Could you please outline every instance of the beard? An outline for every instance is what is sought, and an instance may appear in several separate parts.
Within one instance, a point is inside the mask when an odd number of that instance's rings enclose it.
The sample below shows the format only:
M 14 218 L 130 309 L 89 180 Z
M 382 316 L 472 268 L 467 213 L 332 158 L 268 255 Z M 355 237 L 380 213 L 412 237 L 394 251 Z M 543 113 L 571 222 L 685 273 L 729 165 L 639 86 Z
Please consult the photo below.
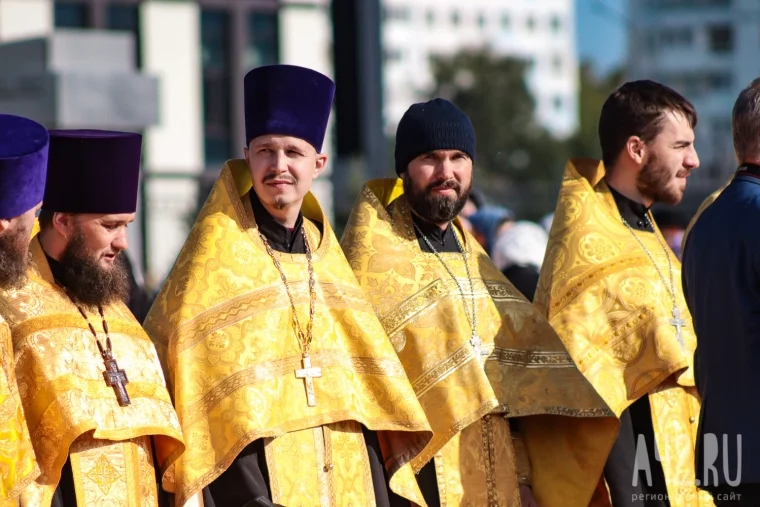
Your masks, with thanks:
M 29 233 L 22 227 L 16 227 L 8 230 L 5 234 L 0 235 L 0 289 L 11 289 L 18 288 L 25 282 L 28 265 L 29 255 Z
M 263 177 L 262 183 L 265 184 L 269 181 L 276 179 L 289 181 L 296 189 L 300 180 L 294 176 L 287 174 L 283 174 L 272 172 Z M 277 196 L 268 204 L 277 210 L 283 210 L 292 202 L 283 196 Z
M 461 184 L 454 179 L 446 180 L 437 180 L 427 185 L 423 191 L 419 192 L 413 187 L 411 179 L 408 175 L 403 180 L 404 193 L 412 210 L 423 219 L 434 224 L 440 224 L 452 221 L 462 210 L 467 202 L 471 188 L 471 184 L 466 188 L 462 188 Z M 449 197 L 445 195 L 433 195 L 432 190 L 437 187 L 455 190 L 456 197 Z
M 652 154 L 642 168 L 637 178 L 637 189 L 642 196 L 649 198 L 656 202 L 672 205 L 680 203 L 683 196 L 683 191 L 672 184 L 674 183 L 671 169 L 665 165 L 660 163 L 659 159 L 653 154 Z M 677 177 L 683 177 L 689 173 L 685 170 L 679 170 L 676 174 Z
M 85 239 L 81 231 L 77 230 L 63 252 L 60 261 L 63 266 L 63 279 L 61 280 L 71 298 L 77 303 L 90 307 L 104 306 L 117 301 L 127 302 L 130 292 L 129 276 L 120 252 L 115 259 L 111 269 L 103 268 L 87 249 Z

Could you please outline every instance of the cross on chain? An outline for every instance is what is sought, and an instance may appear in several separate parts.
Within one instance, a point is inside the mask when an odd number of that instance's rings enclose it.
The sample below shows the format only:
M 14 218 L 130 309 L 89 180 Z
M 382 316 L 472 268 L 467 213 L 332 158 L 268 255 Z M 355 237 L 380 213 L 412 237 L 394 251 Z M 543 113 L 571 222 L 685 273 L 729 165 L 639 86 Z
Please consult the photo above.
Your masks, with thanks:
M 669 320 L 670 325 L 674 326 L 676 329 L 676 337 L 682 348 L 684 345 L 682 334 L 682 327 L 686 325 L 686 321 L 681 318 L 680 309 L 674 306 L 673 311 L 673 318 Z
M 322 371 L 320 367 L 312 367 L 310 358 L 308 354 L 305 354 L 302 359 L 303 368 L 295 370 L 295 377 L 304 380 L 307 397 L 307 402 L 308 406 L 312 407 L 316 406 L 316 402 L 313 379 L 322 377 Z
M 479 336 L 476 334 L 474 332 L 471 338 L 470 343 L 472 345 L 474 354 L 475 354 L 476 358 L 480 359 L 480 357 L 484 357 L 489 355 L 488 351 L 482 349 L 483 343 Z
M 128 406 L 131 402 L 125 386 L 129 382 L 124 370 L 120 370 L 115 359 L 103 357 L 106 370 L 103 373 L 103 375 L 106 385 L 113 388 L 120 406 Z

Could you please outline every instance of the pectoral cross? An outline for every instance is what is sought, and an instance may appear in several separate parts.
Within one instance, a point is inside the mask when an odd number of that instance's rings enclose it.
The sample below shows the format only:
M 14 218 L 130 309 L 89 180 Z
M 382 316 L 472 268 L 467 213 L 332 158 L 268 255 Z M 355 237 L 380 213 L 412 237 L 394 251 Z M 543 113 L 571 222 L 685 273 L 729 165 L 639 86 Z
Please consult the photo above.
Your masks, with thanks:
M 103 358 L 106 370 L 103 375 L 106 385 L 113 388 L 120 406 L 124 407 L 130 405 L 131 402 L 125 386 L 129 381 L 124 370 L 120 370 L 116 361 L 109 352 L 107 354 L 103 354 Z
M 322 377 L 322 371 L 320 367 L 312 367 L 310 358 L 308 354 L 304 354 L 302 360 L 303 368 L 295 370 L 295 377 L 304 380 L 307 397 L 307 402 L 308 406 L 312 407 L 316 406 L 316 402 L 313 379 Z
M 480 357 L 489 355 L 488 351 L 484 351 L 482 348 L 483 344 L 479 336 L 474 332 L 471 338 L 470 343 L 472 345 L 474 354 L 475 354 L 476 358 L 480 359 Z
M 670 325 L 676 327 L 676 337 L 682 347 L 684 346 L 682 334 L 682 327 L 686 325 L 686 321 L 681 318 L 680 309 L 674 306 L 673 311 L 673 318 L 669 320 Z

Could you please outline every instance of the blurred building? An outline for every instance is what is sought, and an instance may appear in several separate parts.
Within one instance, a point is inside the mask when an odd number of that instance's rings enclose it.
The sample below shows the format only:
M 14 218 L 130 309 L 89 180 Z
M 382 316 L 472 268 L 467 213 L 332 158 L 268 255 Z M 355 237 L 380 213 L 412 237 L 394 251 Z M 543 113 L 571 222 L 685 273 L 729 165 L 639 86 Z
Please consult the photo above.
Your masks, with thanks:
M 630 0 L 630 44 L 628 69 L 631 79 L 650 78 L 668 85 L 685 95 L 696 107 L 699 117 L 699 123 L 696 130 L 696 146 L 702 166 L 691 175 L 689 182 L 690 193 L 705 195 L 724 183 L 736 167 L 731 140 L 731 114 L 734 102 L 739 92 L 760 74 L 760 60 L 757 56 L 760 49 L 760 3 L 756 0 Z
M 244 144 L 243 75 L 254 66 L 275 63 L 304 65 L 332 76 L 331 50 L 332 30 L 328 0 L 0 0 L 0 64 L 8 71 L 0 79 L 0 106 L 4 112 L 28 115 L 51 128 L 119 128 L 144 132 L 143 159 L 144 183 L 137 227 L 130 229 L 133 257 L 150 283 L 159 284 L 169 270 L 187 236 L 197 204 L 199 181 L 211 181 L 226 159 L 241 157 Z M 41 75 L 51 75 L 45 97 L 51 102 L 49 115 L 38 108 L 40 100 L 24 100 L 30 86 Z M 333 204 L 329 170 L 315 184 L 315 191 L 330 216 Z M 131 87 L 123 86 L 127 75 L 151 88 L 144 95 L 129 95 Z M 22 65 L 23 48 L 34 48 L 37 67 Z M 112 95 L 102 96 L 100 81 L 108 81 Z M 139 122 L 125 120 L 144 110 Z M 329 133 L 325 145 L 328 152 L 331 141 Z M 124 48 L 126 36 L 132 48 Z
M 392 132 L 408 106 L 420 100 L 433 86 L 429 57 L 433 55 L 451 55 L 463 49 L 489 46 L 498 54 L 514 56 L 529 61 L 528 86 L 536 101 L 537 115 L 542 124 L 557 136 L 571 135 L 577 125 L 578 60 L 576 48 L 574 0 L 515 1 L 509 0 L 382 0 L 384 25 L 383 30 L 385 101 L 385 119 L 388 132 Z

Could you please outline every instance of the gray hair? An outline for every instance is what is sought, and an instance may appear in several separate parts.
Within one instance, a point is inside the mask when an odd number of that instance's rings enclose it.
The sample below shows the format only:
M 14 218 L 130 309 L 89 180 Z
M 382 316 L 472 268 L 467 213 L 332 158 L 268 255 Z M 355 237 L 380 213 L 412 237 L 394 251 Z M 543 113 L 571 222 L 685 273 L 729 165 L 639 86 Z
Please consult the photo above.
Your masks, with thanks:
M 733 144 L 736 157 L 739 163 L 744 163 L 748 157 L 760 157 L 760 78 L 757 78 L 739 94 L 734 106 L 732 116 L 732 124 Z

